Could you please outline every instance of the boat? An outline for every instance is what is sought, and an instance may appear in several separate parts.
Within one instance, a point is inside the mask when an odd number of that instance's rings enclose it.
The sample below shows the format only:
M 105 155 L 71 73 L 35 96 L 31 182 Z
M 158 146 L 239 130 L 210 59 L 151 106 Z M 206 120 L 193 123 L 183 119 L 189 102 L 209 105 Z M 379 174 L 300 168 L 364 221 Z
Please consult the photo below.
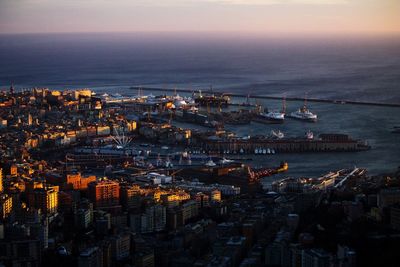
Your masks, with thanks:
M 271 130 L 271 137 L 278 139 L 283 139 L 284 137 L 284 133 L 279 130 L 277 132 L 273 130 Z
M 218 162 L 223 165 L 225 164 L 229 164 L 235 161 L 227 159 L 225 158 L 223 158 Z
M 215 167 L 216 165 L 214 161 L 210 158 L 205 164 L 205 166 L 210 167 Z
M 291 112 L 289 117 L 296 119 L 297 119 L 310 122 L 317 122 L 318 116 L 310 111 L 307 107 L 307 94 L 306 94 L 304 99 L 304 103 L 303 107 L 299 108 L 297 111 Z
M 305 135 L 307 140 L 312 140 L 314 137 L 313 132 L 311 132 L 310 130 L 306 132 Z
M 270 148 L 267 148 L 267 154 L 271 154 L 271 152 Z
M 285 118 L 285 114 L 283 112 L 275 111 L 269 111 L 265 113 L 264 112 L 259 114 L 259 118 L 265 120 L 269 121 L 272 123 L 283 123 Z
M 306 106 L 303 106 L 303 107 L 294 112 L 293 111 L 290 115 L 291 118 L 311 122 L 317 122 L 317 115 L 308 110 Z

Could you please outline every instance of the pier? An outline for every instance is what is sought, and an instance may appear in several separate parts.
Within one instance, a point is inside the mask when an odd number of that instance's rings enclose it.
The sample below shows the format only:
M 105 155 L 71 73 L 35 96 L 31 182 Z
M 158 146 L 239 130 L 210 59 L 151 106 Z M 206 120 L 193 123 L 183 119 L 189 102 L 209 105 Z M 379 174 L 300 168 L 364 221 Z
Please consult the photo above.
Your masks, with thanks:
M 327 136 L 321 135 L 319 139 L 314 139 L 310 140 L 297 138 L 277 139 L 262 139 L 254 138 L 246 140 L 240 139 L 210 140 L 205 140 L 201 143 L 202 149 L 211 153 L 217 153 L 221 154 L 227 151 L 230 153 L 254 154 L 254 151 L 259 148 L 266 149 L 273 149 L 277 152 L 282 153 L 313 152 L 352 152 L 369 150 L 371 147 L 359 140 L 354 140 L 346 135 L 331 135 Z

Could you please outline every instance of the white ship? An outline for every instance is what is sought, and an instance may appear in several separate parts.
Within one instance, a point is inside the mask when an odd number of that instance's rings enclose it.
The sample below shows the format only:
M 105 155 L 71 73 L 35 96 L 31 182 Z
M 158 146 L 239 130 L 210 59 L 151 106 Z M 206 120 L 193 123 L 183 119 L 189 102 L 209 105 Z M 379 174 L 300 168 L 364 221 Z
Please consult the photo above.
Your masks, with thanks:
M 292 118 L 307 121 L 312 122 L 316 122 L 318 118 L 316 114 L 314 114 L 310 111 L 308 110 L 306 106 L 303 106 L 303 107 L 294 112 L 291 113 L 290 116 Z
M 205 163 L 205 166 L 209 167 L 213 167 L 217 165 L 216 164 L 211 158 Z
M 296 119 L 312 122 L 316 122 L 318 118 L 317 115 L 312 113 L 307 107 L 307 95 L 306 95 L 304 100 L 304 104 L 303 107 L 299 108 L 297 111 L 290 113 L 290 117 Z
M 260 116 L 265 119 L 274 122 L 279 123 L 283 123 L 285 118 L 285 114 L 282 112 L 274 111 L 270 111 L 266 113 L 260 113 Z

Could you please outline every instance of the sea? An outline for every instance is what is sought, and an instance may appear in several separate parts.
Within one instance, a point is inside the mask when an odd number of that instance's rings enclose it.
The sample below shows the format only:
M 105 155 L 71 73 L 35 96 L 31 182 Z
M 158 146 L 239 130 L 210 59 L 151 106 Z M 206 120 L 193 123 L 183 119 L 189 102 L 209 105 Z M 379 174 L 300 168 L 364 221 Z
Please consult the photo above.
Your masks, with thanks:
M 346 101 L 359 101 L 392 104 L 400 104 L 400 36 L 381 35 L 377 36 L 261 36 L 234 34 L 172 33 L 68 33 L 64 34 L 0 34 L 0 89 L 7 90 L 12 82 L 17 90 L 41 87 L 60 90 L 82 88 L 90 88 L 101 93 L 133 95 L 138 92 L 129 87 L 148 87 L 199 90 L 209 90 L 257 95 L 266 95 L 282 97 L 304 97 Z M 255 123 L 243 126 L 226 126 L 240 135 L 268 134 L 272 130 L 280 130 L 289 136 L 301 136 L 310 129 L 316 135 L 323 133 L 346 133 L 353 137 L 368 141 L 373 148 L 368 152 L 345 153 L 320 153 L 278 154 L 257 160 L 255 164 L 275 165 L 282 161 L 289 162 L 289 176 L 317 176 L 332 170 L 356 166 L 366 168 L 373 174 L 395 171 L 400 165 L 400 134 L 392 134 L 393 127 L 400 126 L 400 107 L 322 103 L 309 103 L 311 110 L 319 115 L 320 119 L 318 123 L 313 124 L 289 120 L 282 125 L 274 126 Z M 278 100 L 261 100 L 264 107 L 279 108 L 282 102 Z M 289 101 L 287 109 L 294 110 L 302 105 L 301 101 Z M 187 125 L 195 128 L 199 126 Z

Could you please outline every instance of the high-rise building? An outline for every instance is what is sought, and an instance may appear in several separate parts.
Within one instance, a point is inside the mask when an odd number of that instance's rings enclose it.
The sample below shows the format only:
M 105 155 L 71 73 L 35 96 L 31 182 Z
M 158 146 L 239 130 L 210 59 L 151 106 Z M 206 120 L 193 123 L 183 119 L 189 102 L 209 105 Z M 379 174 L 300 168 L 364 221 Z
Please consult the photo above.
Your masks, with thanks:
M 130 253 L 131 245 L 130 247 L 131 241 L 131 237 L 129 233 L 120 233 L 122 234 L 115 235 L 110 238 L 111 240 L 111 244 L 112 256 L 117 260 L 121 260 L 126 258 L 129 257 Z
M 10 215 L 12 211 L 13 201 L 12 197 L 6 194 L 0 194 L 0 213 L 1 219 L 5 219 L 6 218 Z
M 58 206 L 58 195 L 59 187 L 57 186 L 53 186 L 45 185 L 42 187 L 36 188 L 29 192 L 27 192 L 28 194 L 28 200 L 30 207 L 35 207 L 33 208 L 39 209 L 45 214 L 53 214 L 57 212 Z
M 141 219 L 140 223 L 141 227 L 141 232 L 144 233 L 148 233 L 156 231 L 161 231 L 165 229 L 166 225 L 166 210 L 165 206 L 159 204 L 155 204 L 157 205 L 150 206 L 146 208 L 145 213 L 141 215 Z
M 194 200 L 190 200 L 183 204 L 182 207 L 183 220 L 186 224 L 186 221 L 197 216 L 198 216 L 198 206 L 196 201 Z
M 81 267 L 102 267 L 103 265 L 103 255 L 102 250 L 98 247 L 92 247 L 87 249 L 82 252 L 81 253 L 78 259 L 78 266 Z
M 88 184 L 96 181 L 96 176 L 92 175 L 87 177 L 81 176 L 81 173 L 77 172 L 79 173 L 71 173 L 66 175 L 65 180 L 65 187 L 68 189 L 81 190 L 85 190 L 88 188 Z
M 302 250 L 302 266 L 307 267 L 326 267 L 330 266 L 330 255 L 325 251 L 321 249 L 310 249 L 306 250 Z
M 114 181 L 108 180 L 102 180 L 100 181 L 93 182 L 88 185 L 88 193 L 90 200 L 94 203 L 96 208 L 103 207 L 110 207 L 118 205 L 119 203 L 120 190 L 119 183 Z
M 379 208 L 382 209 L 388 206 L 398 203 L 400 203 L 400 189 L 398 188 L 390 188 L 388 189 L 383 189 L 379 191 L 377 202 Z
M 140 207 L 141 202 L 140 191 L 140 187 L 136 185 L 131 185 L 133 186 L 125 186 L 121 187 L 120 198 L 121 196 L 121 203 L 125 209 L 129 210 L 134 209 L 139 209 Z

